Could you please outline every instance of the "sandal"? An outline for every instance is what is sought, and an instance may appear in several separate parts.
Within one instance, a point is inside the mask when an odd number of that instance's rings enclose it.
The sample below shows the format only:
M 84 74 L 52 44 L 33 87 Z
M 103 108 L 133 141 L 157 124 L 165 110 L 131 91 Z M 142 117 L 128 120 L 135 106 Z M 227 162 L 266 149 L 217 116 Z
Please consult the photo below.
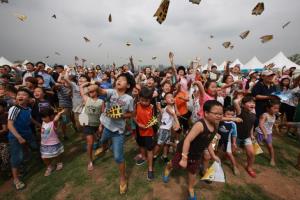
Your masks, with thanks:
M 48 166 L 44 174 L 45 177 L 50 176 L 53 170 L 54 169 L 50 166 L 49 168 Z
M 124 185 L 121 185 L 120 183 L 120 193 L 121 195 L 126 193 L 127 191 L 127 186 L 128 188 L 127 183 L 126 181 Z
M 88 171 L 92 171 L 94 168 L 93 167 L 93 163 L 91 161 L 88 165 Z
M 61 162 L 59 163 L 57 163 L 56 167 L 56 171 L 59 171 L 63 169 L 63 163 Z
M 18 191 L 24 189 L 26 187 L 25 183 L 24 183 L 21 181 L 14 181 L 14 183 L 13 183 L 17 191 L 18 189 Z
M 256 178 L 256 174 L 255 171 L 251 170 L 250 171 L 247 167 L 246 170 L 250 177 L 251 175 L 252 178 Z

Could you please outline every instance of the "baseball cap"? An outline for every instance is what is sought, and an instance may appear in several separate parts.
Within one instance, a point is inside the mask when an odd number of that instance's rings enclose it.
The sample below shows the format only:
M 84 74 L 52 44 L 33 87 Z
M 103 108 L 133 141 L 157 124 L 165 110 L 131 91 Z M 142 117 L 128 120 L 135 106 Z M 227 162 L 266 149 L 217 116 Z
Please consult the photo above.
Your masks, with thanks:
M 275 75 L 275 73 L 271 70 L 264 70 L 261 75 L 264 76 L 268 76 Z

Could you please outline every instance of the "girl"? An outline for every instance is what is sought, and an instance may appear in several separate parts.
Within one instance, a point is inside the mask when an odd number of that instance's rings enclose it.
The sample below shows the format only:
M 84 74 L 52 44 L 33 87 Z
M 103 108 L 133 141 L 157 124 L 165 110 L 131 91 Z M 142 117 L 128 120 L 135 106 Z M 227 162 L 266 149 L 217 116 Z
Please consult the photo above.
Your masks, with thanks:
M 259 127 L 256 128 L 257 134 L 258 143 L 259 142 L 265 141 L 267 145 L 268 150 L 271 158 L 270 160 L 270 164 L 271 166 L 275 166 L 275 157 L 274 150 L 272 144 L 272 132 L 273 126 L 276 120 L 276 113 L 280 112 L 279 111 L 280 105 L 280 101 L 276 100 L 269 100 L 269 102 L 267 106 L 267 112 L 261 115 L 259 121 Z
M 100 125 L 100 116 L 102 112 L 103 108 L 103 100 L 99 99 L 98 96 L 98 86 L 96 85 L 92 85 L 88 86 L 88 93 L 87 95 L 84 91 L 84 87 L 91 83 L 85 83 L 81 85 L 80 86 L 80 93 L 83 99 L 83 102 L 85 106 L 84 109 L 85 114 L 87 114 L 88 118 L 88 124 L 86 124 L 83 128 L 83 132 L 86 136 L 87 147 L 88 159 L 89 159 L 88 164 L 88 171 L 94 170 L 93 169 L 93 153 L 92 155 L 94 140 L 94 135 L 97 131 L 98 133 L 98 128 Z
M 239 80 L 234 81 L 232 75 L 225 75 L 223 78 L 221 89 L 225 92 L 224 107 L 227 107 L 232 105 L 232 96 L 233 92 L 239 89 L 242 82 Z
M 57 130 L 57 125 L 59 120 L 61 116 L 64 112 L 64 110 L 60 111 L 54 118 L 54 110 L 50 108 L 46 108 L 41 111 L 40 115 L 43 121 L 41 131 L 41 146 L 40 148 L 41 156 L 47 168 L 44 174 L 46 177 L 50 175 L 54 169 L 52 166 L 52 163 L 54 159 L 57 161 L 56 167 L 56 171 L 62 170 L 63 166 L 63 162 L 62 164 L 60 155 L 64 152 L 64 148 L 62 144 L 58 138 L 56 130 Z

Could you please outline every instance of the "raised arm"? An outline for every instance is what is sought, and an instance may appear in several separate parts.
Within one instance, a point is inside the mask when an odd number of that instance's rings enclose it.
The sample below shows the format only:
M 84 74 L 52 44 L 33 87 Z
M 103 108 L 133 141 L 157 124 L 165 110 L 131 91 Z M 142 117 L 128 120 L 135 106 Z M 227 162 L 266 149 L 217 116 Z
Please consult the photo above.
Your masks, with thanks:
M 84 82 L 81 86 L 80 84 L 80 94 L 82 97 L 85 104 L 86 102 L 88 98 L 89 97 L 85 94 L 84 90 L 84 86 L 85 87 L 91 83 L 87 82 L 85 84 Z

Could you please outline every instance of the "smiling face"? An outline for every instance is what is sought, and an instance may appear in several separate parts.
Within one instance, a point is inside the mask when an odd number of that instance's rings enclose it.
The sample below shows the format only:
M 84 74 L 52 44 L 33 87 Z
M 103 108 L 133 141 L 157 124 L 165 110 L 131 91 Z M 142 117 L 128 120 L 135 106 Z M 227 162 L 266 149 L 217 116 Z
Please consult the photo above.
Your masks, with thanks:
M 204 114 L 206 120 L 213 124 L 217 124 L 222 120 L 223 114 L 223 108 L 220 106 L 213 106 L 208 113 L 206 110 Z
M 244 104 L 243 103 L 243 108 L 249 112 L 250 112 L 254 111 L 255 107 L 255 101 L 253 100 L 251 101 L 249 101 Z
M 34 93 L 34 97 L 37 99 L 44 99 L 45 94 L 44 93 L 42 89 L 40 88 L 35 88 Z
M 174 102 L 174 98 L 173 94 L 169 93 L 167 95 L 166 93 L 165 100 L 168 105 L 173 105 L 175 101 Z
M 17 93 L 16 100 L 19 105 L 27 105 L 29 101 L 30 98 L 28 93 L 23 91 L 20 91 Z

